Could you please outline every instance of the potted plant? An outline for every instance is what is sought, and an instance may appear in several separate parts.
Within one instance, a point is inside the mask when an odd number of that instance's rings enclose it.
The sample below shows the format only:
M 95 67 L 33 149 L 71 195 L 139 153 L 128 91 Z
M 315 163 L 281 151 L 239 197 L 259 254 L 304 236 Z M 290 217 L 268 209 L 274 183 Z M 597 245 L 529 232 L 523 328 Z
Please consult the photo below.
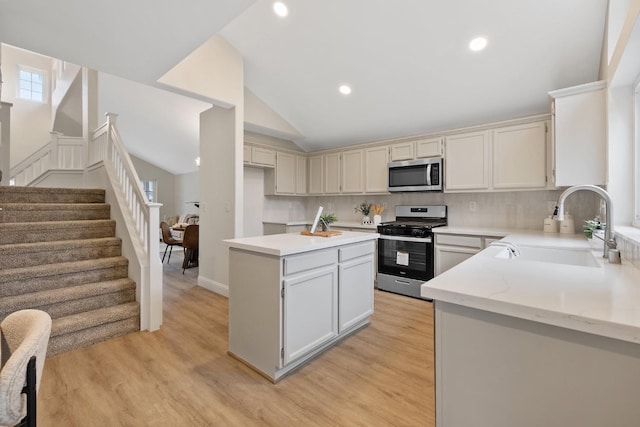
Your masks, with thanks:
M 336 213 L 328 213 L 320 215 L 320 220 L 322 231 L 330 231 L 330 225 L 338 220 L 335 214 Z
M 362 224 L 371 224 L 371 220 L 369 217 L 369 212 L 370 214 L 372 204 L 370 203 L 364 202 L 359 205 L 359 206 L 355 207 L 355 212 L 361 212 L 364 216 L 362 220 Z
M 605 224 L 601 223 L 600 219 L 597 215 L 594 219 L 589 220 L 585 220 L 583 227 L 583 231 L 586 237 L 590 239 L 593 237 L 593 231 L 599 229 L 603 229 L 605 228 Z

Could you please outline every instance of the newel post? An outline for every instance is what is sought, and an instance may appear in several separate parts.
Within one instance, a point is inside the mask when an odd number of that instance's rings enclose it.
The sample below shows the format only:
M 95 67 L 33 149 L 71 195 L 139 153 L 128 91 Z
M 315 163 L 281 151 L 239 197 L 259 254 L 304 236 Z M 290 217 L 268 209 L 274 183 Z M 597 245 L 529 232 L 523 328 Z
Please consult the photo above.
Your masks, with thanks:
M 113 160 L 111 153 L 111 149 L 113 138 L 113 133 L 112 129 L 115 127 L 118 115 L 117 113 L 112 113 L 108 112 L 104 114 L 107 118 L 107 143 L 105 144 L 104 151 L 103 155 L 105 159 Z
M 49 169 L 56 169 L 60 168 L 59 163 L 59 138 L 62 133 L 55 131 L 51 131 L 51 144 L 49 165 Z
M 153 331 L 159 329 L 162 323 L 163 317 L 162 307 L 163 295 L 163 279 L 162 266 L 159 255 L 160 251 L 159 246 L 160 235 L 159 230 L 159 210 L 163 203 L 148 203 L 149 211 L 147 253 L 149 260 L 148 269 L 149 267 L 148 282 L 148 330 Z

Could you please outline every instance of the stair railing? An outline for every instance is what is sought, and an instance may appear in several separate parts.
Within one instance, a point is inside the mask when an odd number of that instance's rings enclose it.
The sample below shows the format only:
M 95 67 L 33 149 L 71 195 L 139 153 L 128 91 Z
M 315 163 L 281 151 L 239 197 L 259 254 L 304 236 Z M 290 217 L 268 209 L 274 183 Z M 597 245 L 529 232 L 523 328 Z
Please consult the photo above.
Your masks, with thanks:
M 141 329 L 155 330 L 159 328 L 162 322 L 162 267 L 159 257 L 159 208 L 162 204 L 149 202 L 142 188 L 141 182 L 126 150 L 116 127 L 117 114 L 107 113 L 107 122 L 98 128 L 90 139 L 87 156 L 89 169 L 102 163 L 112 184 L 114 194 L 117 199 L 122 212 L 128 232 L 140 266 L 140 278 L 136 277 L 139 287 L 139 300 L 141 308 Z
M 85 165 L 84 146 L 84 142 L 82 137 L 73 137 L 65 136 L 58 132 L 50 132 L 52 138 L 49 142 L 12 168 L 10 172 L 11 180 L 12 184 L 18 186 L 27 186 L 36 184 L 48 174 L 55 172 L 67 172 L 83 173 Z

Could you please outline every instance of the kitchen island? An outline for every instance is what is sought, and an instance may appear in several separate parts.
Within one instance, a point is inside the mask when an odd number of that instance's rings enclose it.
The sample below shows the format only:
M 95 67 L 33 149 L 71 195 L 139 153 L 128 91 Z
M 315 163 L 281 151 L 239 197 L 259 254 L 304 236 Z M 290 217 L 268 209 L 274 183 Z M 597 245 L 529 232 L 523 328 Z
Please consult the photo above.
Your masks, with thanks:
M 436 410 L 438 427 L 467 425 L 496 427 L 505 426 L 639 426 L 640 419 L 640 271 L 629 263 L 611 264 L 602 259 L 602 249 L 594 250 L 584 237 L 533 232 L 507 235 L 503 240 L 514 243 L 521 255 L 513 256 L 509 247 L 490 246 L 471 258 L 423 285 L 421 296 L 434 299 L 435 322 Z
M 374 264 L 376 233 L 344 232 L 340 235 L 327 238 L 290 233 L 226 240 L 230 248 L 229 282 L 229 353 L 274 382 L 336 343 L 369 323 L 369 318 L 373 312 Z

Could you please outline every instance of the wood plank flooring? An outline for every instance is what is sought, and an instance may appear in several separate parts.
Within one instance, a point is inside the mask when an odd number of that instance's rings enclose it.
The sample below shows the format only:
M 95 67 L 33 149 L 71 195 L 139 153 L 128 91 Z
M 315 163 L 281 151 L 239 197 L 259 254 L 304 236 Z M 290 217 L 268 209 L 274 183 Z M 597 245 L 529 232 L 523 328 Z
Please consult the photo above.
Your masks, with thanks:
M 197 286 L 198 268 L 189 269 L 182 275 L 180 256 L 174 251 L 170 265 L 164 264 L 164 319 L 162 328 L 155 332 L 139 332 L 84 348 L 47 358 L 38 397 L 38 423 L 40 427 L 57 426 L 409 426 L 434 426 L 433 312 L 431 303 L 378 291 L 375 295 L 375 313 L 369 325 L 274 385 L 228 354 L 228 299 Z

